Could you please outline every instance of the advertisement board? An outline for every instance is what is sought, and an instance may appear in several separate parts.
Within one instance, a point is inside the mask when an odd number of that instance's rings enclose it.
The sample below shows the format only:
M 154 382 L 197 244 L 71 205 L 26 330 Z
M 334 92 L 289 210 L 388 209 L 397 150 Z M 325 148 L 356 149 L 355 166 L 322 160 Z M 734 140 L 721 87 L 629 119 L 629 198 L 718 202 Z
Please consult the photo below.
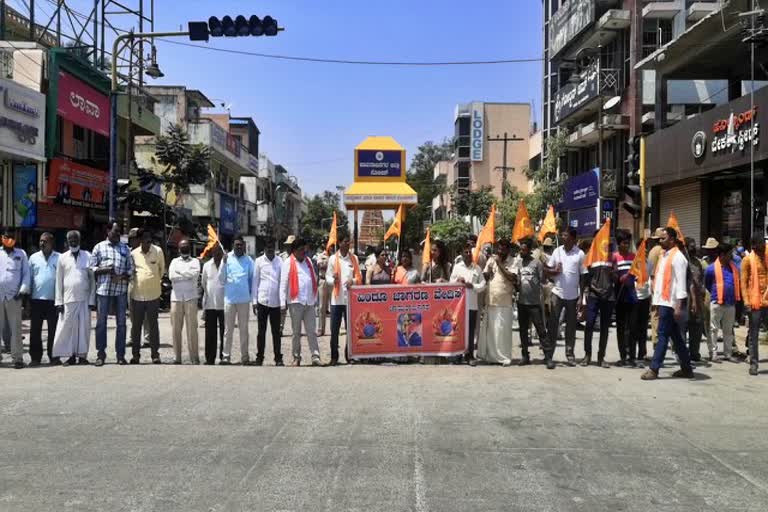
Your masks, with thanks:
M 598 213 L 596 207 L 568 211 L 568 227 L 576 229 L 578 237 L 592 237 L 598 228 Z
M 231 235 L 235 234 L 237 229 L 238 213 L 236 201 L 233 197 L 224 194 L 220 194 L 220 223 L 219 228 L 221 233 Z
M 464 353 L 467 345 L 468 315 L 466 308 L 466 290 L 461 284 L 426 284 L 409 286 L 389 285 L 380 286 L 352 287 L 349 292 L 348 325 L 349 355 L 353 358 L 392 357 L 416 355 L 452 356 Z
M 37 223 L 37 168 L 36 164 L 28 165 L 17 164 L 13 166 L 13 200 L 14 226 L 19 227 L 34 227 Z
M 471 110 L 470 152 L 472 161 L 483 161 L 483 151 L 485 139 L 484 128 L 484 103 L 480 102 L 473 102 Z
M 595 19 L 595 0 L 566 0 L 551 17 L 550 21 L 549 32 L 550 36 L 549 47 L 550 54 L 553 58 L 557 54 L 574 39 L 593 23 Z
M 599 85 L 597 64 L 593 63 L 586 68 L 579 83 L 569 83 L 559 89 L 556 94 L 555 104 L 554 119 L 555 123 L 558 123 L 579 109 L 585 104 L 598 96 L 598 89 Z
M 52 199 L 54 204 L 105 209 L 108 197 L 109 183 L 108 172 L 92 168 L 62 159 L 51 160 L 47 189 L 47 196 Z
M 398 150 L 356 150 L 356 177 L 379 178 L 401 178 L 405 170 L 404 151 Z
M 108 96 L 68 73 L 60 70 L 58 80 L 57 114 L 79 126 L 86 128 L 107 137 L 110 135 L 110 105 Z
M 0 79 L 0 151 L 9 155 L 15 155 L 22 159 L 45 160 L 45 143 L 44 139 L 45 127 L 45 95 L 37 92 L 8 80 Z
M 591 171 L 572 177 L 565 182 L 562 201 L 556 209 L 559 211 L 580 209 L 590 207 L 595 207 L 598 201 L 600 186 L 599 173 L 598 169 L 592 169 Z

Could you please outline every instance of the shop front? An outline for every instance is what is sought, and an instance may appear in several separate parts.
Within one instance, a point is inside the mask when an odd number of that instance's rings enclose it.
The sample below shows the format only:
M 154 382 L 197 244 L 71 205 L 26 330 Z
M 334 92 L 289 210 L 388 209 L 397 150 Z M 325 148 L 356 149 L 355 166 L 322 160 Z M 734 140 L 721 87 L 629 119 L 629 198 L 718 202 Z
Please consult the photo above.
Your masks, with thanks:
M 22 236 L 20 245 L 26 249 L 31 247 L 26 233 L 38 224 L 38 213 L 37 202 L 45 160 L 45 95 L 9 80 L 0 79 L 0 163 L 2 175 L 2 224 L 21 228 Z
M 768 87 L 755 91 L 753 108 L 749 96 L 745 96 L 650 135 L 646 140 L 646 186 L 650 188 L 649 200 L 652 226 L 662 225 L 674 210 L 683 233 L 699 242 L 709 237 L 732 242 L 749 239 L 752 230 L 766 235 L 768 200 L 768 145 L 761 143 L 761 124 L 768 119 Z M 751 198 L 754 188 L 754 211 Z

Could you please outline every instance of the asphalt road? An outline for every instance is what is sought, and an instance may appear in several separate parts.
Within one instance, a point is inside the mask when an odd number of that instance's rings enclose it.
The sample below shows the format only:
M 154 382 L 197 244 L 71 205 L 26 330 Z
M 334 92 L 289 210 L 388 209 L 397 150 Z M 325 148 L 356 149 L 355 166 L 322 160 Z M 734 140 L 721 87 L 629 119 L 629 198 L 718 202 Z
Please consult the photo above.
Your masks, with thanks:
M 227 367 L 154 365 L 52 368 L 11 370 L 6 356 L 0 374 L 0 511 L 218 511 L 253 510 L 466 511 L 470 510 L 583 511 L 768 511 L 768 371 L 756 378 L 747 376 L 747 365 L 726 363 L 697 369 L 697 380 L 640 381 L 640 369 L 564 368 L 548 371 L 542 365 L 520 368 L 408 365 L 323 368 Z M 167 319 L 162 327 L 164 361 L 173 359 Z M 289 338 L 283 338 L 284 351 L 288 354 Z M 327 360 L 327 340 L 322 341 Z

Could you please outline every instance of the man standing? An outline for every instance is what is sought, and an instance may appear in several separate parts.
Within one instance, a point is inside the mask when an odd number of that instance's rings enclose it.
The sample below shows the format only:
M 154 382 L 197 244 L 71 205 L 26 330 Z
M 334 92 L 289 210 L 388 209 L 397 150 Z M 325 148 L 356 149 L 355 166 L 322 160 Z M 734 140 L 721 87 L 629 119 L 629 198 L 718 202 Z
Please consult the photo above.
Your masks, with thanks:
M 679 327 L 679 323 L 687 307 L 688 292 L 686 287 L 688 264 L 687 260 L 677 246 L 677 231 L 673 228 L 668 227 L 663 229 L 660 242 L 663 252 L 657 263 L 652 283 L 653 295 L 653 305 L 657 307 L 658 317 L 658 327 L 657 342 L 649 369 L 641 376 L 641 380 L 655 380 L 664 361 L 669 342 L 671 336 L 680 362 L 681 369 L 673 373 L 673 377 L 684 378 L 690 378 L 694 376 L 691 364 L 690 355 Z
M 292 254 L 282 265 L 280 276 L 280 305 L 283 310 L 290 308 L 292 332 L 292 347 L 293 359 L 292 366 L 300 366 L 301 360 L 301 341 L 302 323 L 308 340 L 311 356 L 312 366 L 320 366 L 320 356 L 316 332 L 314 309 L 317 299 L 317 281 L 312 264 L 305 256 L 305 242 L 301 239 L 295 239 L 292 246 Z
M 749 318 L 748 337 L 748 344 L 750 363 L 749 374 L 755 377 L 758 373 L 758 364 L 759 358 L 758 349 L 759 343 L 758 339 L 760 327 L 768 313 L 768 274 L 764 240 L 761 234 L 757 234 L 752 237 L 750 254 L 742 260 L 741 275 L 741 289 L 745 310 Z
M 10 331 L 11 345 L 11 356 L 15 369 L 24 369 L 22 335 L 22 295 L 29 294 L 30 284 L 30 270 L 27 255 L 22 249 L 15 248 L 16 238 L 14 230 L 6 227 L 2 236 L 2 250 L 0 250 L 0 325 L 7 325 Z
M 452 282 L 457 282 L 463 284 L 466 288 L 466 306 L 469 318 L 467 341 L 467 349 L 464 356 L 465 361 L 472 366 L 476 365 L 474 354 L 475 333 L 478 319 L 478 295 L 484 292 L 486 285 L 482 270 L 479 266 L 473 262 L 473 252 L 476 244 L 469 240 L 465 245 L 460 259 L 454 264 L 450 280 Z
M 332 288 L 326 284 L 326 275 L 328 267 L 329 257 L 325 250 L 320 250 L 316 256 L 316 264 L 318 271 L 318 291 L 319 295 L 318 308 L 318 319 L 319 323 L 318 330 L 318 337 L 325 335 L 326 318 L 328 317 Z
M 718 330 L 722 330 L 723 340 L 724 359 L 731 362 L 739 361 L 732 356 L 734 333 L 733 331 L 736 311 L 736 304 L 742 298 L 739 273 L 735 263 L 731 260 L 732 248 L 729 244 L 719 243 L 717 250 L 717 258 L 706 268 L 704 281 L 706 289 L 710 291 L 711 301 L 710 317 L 711 321 L 708 339 L 710 360 L 715 360 Z
M 330 341 L 331 355 L 330 366 L 338 365 L 339 353 L 339 337 L 342 319 L 344 319 L 345 329 L 349 329 L 347 323 L 348 290 L 353 284 L 360 285 L 363 279 L 357 256 L 349 252 L 350 240 L 348 235 L 344 234 L 339 237 L 338 251 L 329 258 L 326 274 L 326 284 L 332 288 L 331 307 L 331 337 Z M 345 342 L 345 358 L 349 364 L 347 344 Z
M 502 239 L 497 244 L 497 253 L 489 259 L 484 270 L 484 276 L 488 284 L 488 293 L 486 314 L 483 320 L 482 330 L 478 345 L 478 358 L 485 362 L 500 364 L 506 367 L 511 365 L 512 349 L 513 343 L 514 299 L 517 277 L 514 271 L 514 259 L 510 256 L 511 248 L 510 240 Z
M 95 299 L 96 287 L 93 272 L 89 265 L 90 254 L 80 248 L 81 237 L 79 231 L 69 231 L 66 237 L 69 250 L 60 256 L 56 272 L 55 306 L 61 316 L 61 320 L 57 325 L 52 351 L 53 357 L 67 365 L 77 363 L 83 365 L 88 364 L 87 356 L 91 331 L 91 310 L 95 308 Z
M 230 364 L 231 350 L 233 341 L 235 321 L 237 319 L 240 339 L 241 355 L 241 364 L 245 366 L 250 365 L 249 348 L 249 312 L 253 294 L 252 286 L 253 282 L 253 260 L 245 254 L 245 243 L 242 236 L 237 236 L 234 240 L 232 252 L 224 255 L 223 262 L 219 275 L 220 282 L 224 285 L 224 291 L 225 341 L 221 364 Z
M 286 239 L 283 244 L 284 251 L 279 254 L 280 259 L 284 262 L 288 260 L 291 255 L 292 250 L 292 246 L 296 238 L 294 235 L 289 235 Z M 287 309 L 283 308 L 281 309 L 280 326 L 280 335 L 282 338 L 284 331 L 284 327 L 287 313 Z
M 254 280 L 253 287 L 254 292 L 253 311 L 257 317 L 258 325 L 256 366 L 263 365 L 265 351 L 267 323 L 269 323 L 271 330 L 275 366 L 284 366 L 281 350 L 280 321 L 280 279 L 283 260 L 275 256 L 274 242 L 268 240 L 264 254 L 255 260 L 253 275 Z
M 127 294 L 128 284 L 134 273 L 133 259 L 127 246 L 121 242 L 121 231 L 118 223 L 113 223 L 107 235 L 107 239 L 97 244 L 94 248 L 89 261 L 89 265 L 96 277 L 96 301 L 98 314 L 97 318 L 96 337 L 97 358 L 95 363 L 97 367 L 103 366 L 106 358 L 107 338 L 107 320 L 110 308 L 114 308 L 116 319 L 116 329 L 115 348 L 118 365 L 124 365 L 128 364 L 125 358 Z
M 199 259 L 191 257 L 191 246 L 188 238 L 183 238 L 178 242 L 179 257 L 173 259 L 168 270 L 169 278 L 172 284 L 171 301 L 171 319 L 173 343 L 175 354 L 175 364 L 182 364 L 182 329 L 185 323 L 188 350 L 192 364 L 200 365 L 198 339 L 198 324 L 197 320 L 198 306 L 198 285 L 201 269 Z
M 550 318 L 549 333 L 549 338 L 556 341 L 558 333 L 561 313 L 565 309 L 565 321 L 566 325 L 565 334 L 567 365 L 572 366 L 576 365 L 574 352 L 577 320 L 577 305 L 580 292 L 580 275 L 587 272 L 583 265 L 585 256 L 583 251 L 576 246 L 577 236 L 577 231 L 571 227 L 564 235 L 564 245 L 559 247 L 554 250 L 545 269 L 545 273 L 553 278 L 554 284 L 552 291 L 552 306 Z
M 630 355 L 634 354 L 638 365 L 642 367 L 647 354 L 647 337 L 651 305 L 651 293 L 650 278 L 641 284 L 634 278 L 635 286 L 635 291 L 638 301 L 635 306 L 637 335 L 630 340 Z
M 655 230 L 653 235 L 649 238 L 649 251 L 647 257 L 649 276 L 653 276 L 656 270 L 659 258 L 663 252 L 663 250 L 660 244 L 660 239 L 664 232 L 664 228 L 659 227 Z M 651 305 L 650 319 L 652 344 L 654 348 L 657 340 L 658 326 L 658 312 L 655 306 Z
M 35 367 L 41 364 L 43 351 L 42 344 L 42 324 L 45 319 L 48 329 L 47 346 L 47 354 L 50 365 L 60 363 L 52 357 L 52 352 L 58 317 L 54 301 L 56 297 L 56 270 L 60 254 L 53 250 L 54 240 L 52 233 L 45 232 L 41 235 L 39 243 L 40 250 L 30 256 L 29 263 L 31 280 L 30 321 L 30 338 L 29 353 L 31 361 L 29 367 Z
M 223 253 L 220 246 L 216 245 L 212 251 L 212 258 L 203 265 L 201 280 L 203 291 L 203 304 L 205 327 L 205 350 L 206 366 L 215 364 L 217 349 L 217 324 L 218 326 L 218 352 L 221 363 L 223 364 L 223 355 L 225 324 L 224 307 L 224 286 L 221 282 L 220 275 Z
M 629 273 L 636 255 L 630 251 L 631 235 L 627 230 L 617 230 L 616 235 L 618 252 L 613 255 L 616 266 L 616 274 L 618 282 L 618 289 L 616 299 L 616 330 L 619 354 L 619 359 L 615 365 L 636 367 L 635 354 L 635 341 L 638 337 L 637 318 L 637 296 L 635 288 L 635 277 Z M 601 333 L 602 331 L 602 318 L 601 320 Z
M 705 309 L 707 306 L 705 299 L 704 274 L 705 264 L 697 257 L 698 255 L 695 240 L 686 236 L 685 241 L 689 264 L 689 297 L 688 320 L 685 326 L 688 335 L 689 351 L 692 361 L 697 362 L 701 361 L 700 348 L 701 340 L 704 333 L 704 322 L 706 315 Z
M 551 370 L 556 368 L 553 358 L 555 345 L 545 329 L 543 318 L 543 309 L 541 303 L 542 295 L 543 266 L 541 259 L 533 256 L 531 248 L 532 241 L 528 238 L 519 242 L 520 254 L 515 263 L 515 271 L 519 278 L 518 319 L 522 351 L 522 359 L 519 364 L 521 366 L 530 365 L 529 346 L 530 348 L 529 332 L 530 324 L 533 323 L 540 341 L 541 348 L 544 353 L 546 367 Z
M 140 229 L 138 235 L 141 245 L 131 252 L 135 268 L 135 275 L 133 284 L 131 301 L 133 313 L 133 319 L 131 328 L 132 354 L 131 364 L 140 364 L 141 337 L 142 327 L 146 319 L 148 323 L 149 338 L 152 362 L 160 365 L 159 346 L 159 330 L 158 321 L 159 299 L 162 292 L 161 287 L 162 278 L 165 271 L 165 260 L 163 251 L 157 246 L 152 243 L 151 231 Z

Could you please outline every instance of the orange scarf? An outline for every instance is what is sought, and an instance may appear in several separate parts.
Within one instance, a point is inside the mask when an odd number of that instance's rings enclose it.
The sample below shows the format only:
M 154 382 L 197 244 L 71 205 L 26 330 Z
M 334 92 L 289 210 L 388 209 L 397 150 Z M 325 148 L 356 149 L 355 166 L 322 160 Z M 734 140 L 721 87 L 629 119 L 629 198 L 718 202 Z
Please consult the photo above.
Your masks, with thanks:
M 294 300 L 298 297 L 299 289 L 298 268 L 297 261 L 294 255 L 290 256 L 289 280 L 290 296 L 291 300 Z M 304 262 L 308 267 L 312 282 L 313 288 L 313 294 L 317 295 L 317 282 L 312 264 L 305 258 Z
M 751 278 L 749 294 L 750 300 L 750 307 L 759 309 L 762 305 L 762 295 L 760 292 L 760 288 L 758 267 L 760 263 L 760 258 L 754 250 L 749 257 L 752 258 L 751 265 Z M 768 260 L 768 253 L 767 252 L 764 259 Z M 763 262 L 768 267 L 768 261 Z
M 718 257 L 715 261 L 714 266 L 717 291 L 717 303 L 722 305 L 724 302 L 725 291 L 724 286 L 722 265 Z M 732 272 L 735 291 L 735 300 L 740 302 L 741 298 L 740 287 L 738 271 L 734 263 L 730 261 L 729 265 Z
M 669 301 L 671 294 L 672 262 L 678 250 L 677 246 L 673 248 L 666 253 L 667 258 L 664 267 L 664 277 L 662 285 L 662 290 L 661 294 L 664 301 Z M 657 264 L 654 276 L 654 283 L 658 279 L 658 275 L 662 265 Z
M 335 256 L 334 273 L 335 277 L 334 282 L 334 297 L 338 297 L 341 292 L 341 261 L 342 257 L 339 251 Z M 353 266 L 354 284 L 358 285 L 362 285 L 362 275 L 360 271 L 358 260 L 354 254 L 348 253 Z

